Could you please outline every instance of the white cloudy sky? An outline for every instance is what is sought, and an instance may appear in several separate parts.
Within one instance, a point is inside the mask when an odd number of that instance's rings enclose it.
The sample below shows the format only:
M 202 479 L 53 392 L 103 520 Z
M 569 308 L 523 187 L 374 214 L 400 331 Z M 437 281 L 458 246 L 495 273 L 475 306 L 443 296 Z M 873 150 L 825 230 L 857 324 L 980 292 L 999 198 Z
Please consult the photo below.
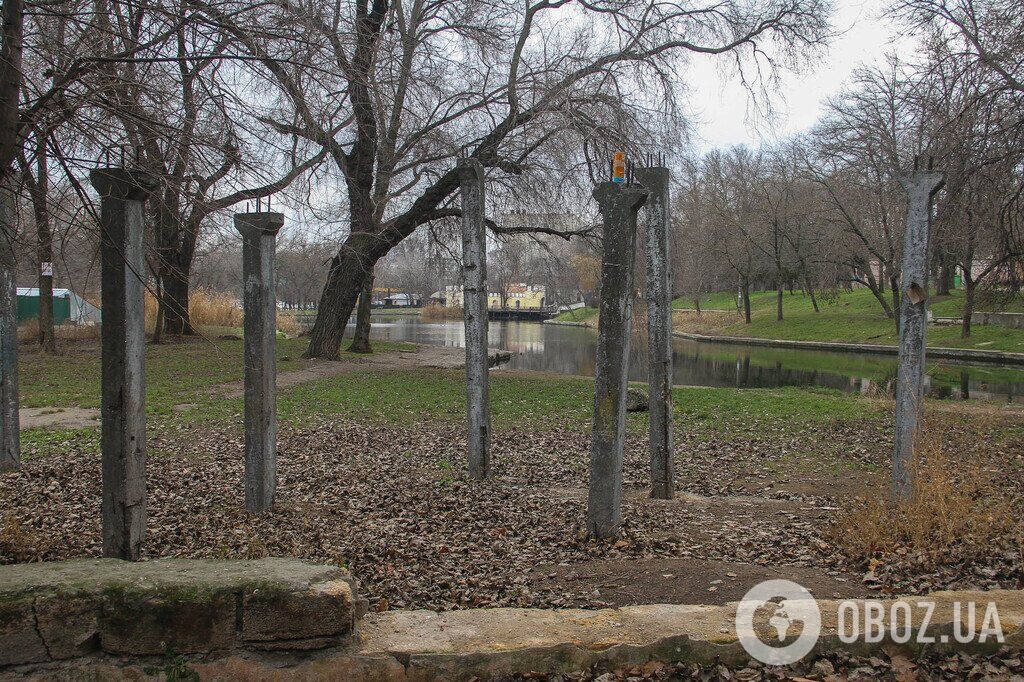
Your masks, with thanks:
M 716 147 L 744 143 L 754 146 L 770 140 L 808 129 L 818 117 L 827 98 L 842 88 L 855 68 L 862 64 L 880 62 L 887 53 L 900 46 L 906 49 L 912 49 L 908 41 L 900 38 L 899 27 L 880 15 L 889 3 L 882 0 L 838 0 L 834 26 L 844 33 L 835 40 L 823 60 L 817 65 L 801 74 L 786 74 L 774 99 L 777 117 L 769 123 L 752 111 L 748 104 L 749 96 L 735 77 L 725 74 L 712 58 L 702 58 L 693 62 L 688 76 L 692 90 L 691 105 L 694 122 L 692 144 L 700 152 Z

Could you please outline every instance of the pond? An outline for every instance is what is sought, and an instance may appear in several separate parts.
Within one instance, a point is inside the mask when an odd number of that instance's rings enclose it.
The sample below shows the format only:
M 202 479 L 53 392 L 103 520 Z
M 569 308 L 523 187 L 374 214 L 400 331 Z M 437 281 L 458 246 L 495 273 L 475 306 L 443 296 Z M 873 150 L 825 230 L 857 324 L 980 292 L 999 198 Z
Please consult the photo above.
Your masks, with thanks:
M 674 384 L 679 385 L 734 387 L 820 386 L 854 393 L 866 393 L 890 390 L 896 374 L 895 356 L 782 349 L 698 342 L 676 338 L 674 342 Z M 597 337 L 594 329 L 529 322 L 492 322 L 489 326 L 489 346 L 513 352 L 512 359 L 504 366 L 508 368 L 593 376 Z M 1024 370 L 983 363 L 973 364 L 931 359 L 927 366 L 926 390 L 930 396 L 942 398 L 982 398 L 1024 403 Z M 374 314 L 371 338 L 455 347 L 464 347 L 464 333 L 462 320 L 424 320 L 415 315 L 378 315 Z M 638 339 L 631 347 L 630 378 L 639 381 L 646 380 L 645 350 Z

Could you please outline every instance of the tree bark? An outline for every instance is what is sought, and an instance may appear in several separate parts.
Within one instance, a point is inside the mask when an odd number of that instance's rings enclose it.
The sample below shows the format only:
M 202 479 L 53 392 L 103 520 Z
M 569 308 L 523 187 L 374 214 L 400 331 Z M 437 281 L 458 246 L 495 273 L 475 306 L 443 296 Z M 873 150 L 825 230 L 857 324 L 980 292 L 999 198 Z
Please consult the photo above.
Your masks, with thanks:
M 783 308 L 784 288 L 783 283 L 784 282 L 780 281 L 778 286 L 777 293 L 777 321 L 783 321 Z
M 372 293 L 373 289 L 374 273 L 371 271 L 366 278 L 359 296 L 356 325 L 353 340 L 348 349 L 349 352 L 360 353 L 373 353 L 370 342 Z

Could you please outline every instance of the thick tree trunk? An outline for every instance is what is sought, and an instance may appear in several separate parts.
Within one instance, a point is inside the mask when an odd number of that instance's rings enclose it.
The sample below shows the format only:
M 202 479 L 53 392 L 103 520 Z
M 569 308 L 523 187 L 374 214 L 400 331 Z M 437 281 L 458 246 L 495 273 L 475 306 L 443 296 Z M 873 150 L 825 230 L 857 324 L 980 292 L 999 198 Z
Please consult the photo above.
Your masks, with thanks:
M 783 321 L 783 307 L 784 289 L 783 284 L 780 280 L 777 292 L 777 321 Z
M 692 299 L 696 313 L 699 314 L 701 313 L 700 300 L 700 295 L 695 295 Z
M 975 298 L 977 283 L 973 278 L 965 277 L 963 281 L 965 292 L 965 300 L 962 317 L 961 337 L 965 339 L 971 336 L 972 315 L 975 305 Z
M 356 325 L 353 340 L 348 350 L 355 353 L 373 353 L 369 338 L 371 327 L 371 309 L 374 275 L 372 270 L 366 278 L 359 296 Z
M 364 254 L 357 252 L 349 237 L 342 249 L 332 260 L 326 284 L 320 300 L 315 321 L 310 333 L 309 346 L 304 357 L 311 358 L 338 359 L 344 331 L 361 290 L 364 273 Z
M 160 304 L 163 309 L 164 333 L 171 335 L 191 335 L 195 333 L 189 314 L 189 297 L 190 293 L 189 272 L 190 268 L 177 263 L 163 263 L 163 270 L 161 277 L 163 288 Z

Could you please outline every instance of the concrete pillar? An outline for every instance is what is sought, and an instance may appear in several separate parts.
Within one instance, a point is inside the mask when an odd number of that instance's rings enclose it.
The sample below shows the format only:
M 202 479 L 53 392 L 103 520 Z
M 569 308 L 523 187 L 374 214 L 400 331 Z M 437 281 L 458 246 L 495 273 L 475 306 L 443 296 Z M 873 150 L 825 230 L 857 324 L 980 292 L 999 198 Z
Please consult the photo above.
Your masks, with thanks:
M 669 197 L 669 170 L 663 167 L 635 168 L 633 177 L 651 192 L 641 214 L 646 252 L 649 407 L 649 432 L 651 483 L 650 497 L 658 499 L 672 499 L 674 494 L 674 458 L 672 421 L 673 413 L 672 385 L 673 377 L 672 333 L 672 308 L 669 235 L 671 217 Z
M 272 508 L 276 489 L 276 321 L 277 309 L 275 263 L 276 237 L 284 222 L 284 214 L 273 212 L 235 214 L 234 223 L 243 240 L 245 413 L 244 417 L 245 439 L 245 506 L 249 512 L 260 513 Z
M 13 471 L 20 467 L 19 399 L 18 380 L 17 315 L 15 266 L 15 247 L 17 235 L 17 225 L 14 194 L 5 187 L 0 187 L 0 472 Z
M 146 446 L 144 365 L 145 351 L 144 304 L 144 201 L 155 187 L 153 179 L 145 174 L 120 168 L 96 168 L 89 176 L 101 199 L 101 237 L 102 367 L 101 442 L 102 464 L 102 532 L 104 557 L 139 560 L 146 526 Z
M 923 379 L 926 339 L 928 252 L 932 197 L 943 186 L 944 178 L 941 172 L 923 171 L 901 179 L 901 183 L 908 194 L 908 207 L 900 288 L 900 323 L 895 418 L 895 442 L 893 460 L 892 494 L 895 500 L 910 500 L 913 491 L 912 472 L 914 461 L 915 439 L 923 408 Z
M 488 354 L 488 313 L 484 177 L 484 170 L 477 159 L 465 159 L 460 162 L 459 169 L 463 218 L 462 233 L 464 285 L 464 316 L 466 363 L 468 432 L 468 467 L 470 476 L 475 479 L 486 479 L 490 473 L 490 437 L 491 425 L 489 399 Z
M 593 194 L 598 203 L 603 220 L 603 258 L 598 330 L 599 334 L 595 370 L 595 397 L 590 462 L 587 525 L 588 535 L 598 538 L 610 538 L 616 536 L 621 520 L 622 470 L 631 327 L 637 212 L 648 197 L 648 191 L 641 186 L 604 182 L 596 187 Z

